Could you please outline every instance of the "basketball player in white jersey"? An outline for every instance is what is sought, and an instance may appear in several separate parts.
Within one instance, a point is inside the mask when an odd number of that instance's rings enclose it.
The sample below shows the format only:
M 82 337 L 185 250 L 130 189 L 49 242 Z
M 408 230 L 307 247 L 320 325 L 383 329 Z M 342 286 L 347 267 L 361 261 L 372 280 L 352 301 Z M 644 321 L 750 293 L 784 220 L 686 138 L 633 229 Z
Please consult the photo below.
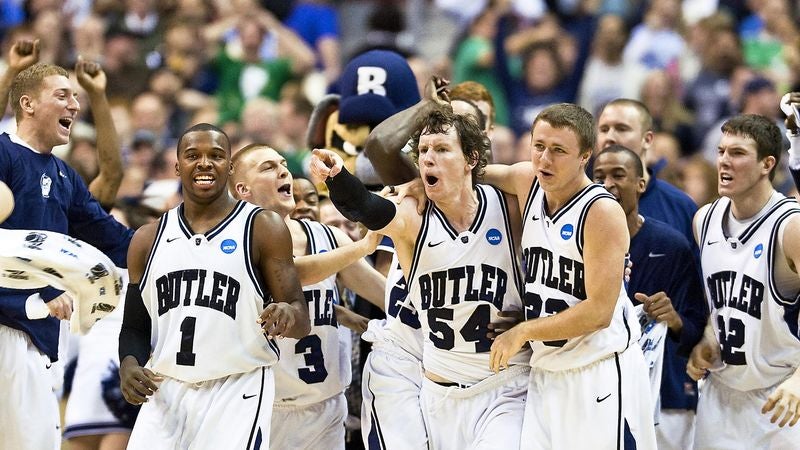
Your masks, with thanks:
M 197 124 L 186 131 L 179 140 L 177 172 L 181 178 L 184 203 L 164 214 L 158 223 L 145 225 L 136 232 L 128 256 L 130 278 L 120 338 L 121 388 L 128 402 L 143 404 L 129 441 L 129 449 L 218 448 L 261 448 L 268 442 L 274 388 L 272 366 L 278 361 L 277 337 L 302 338 L 310 331 L 307 307 L 293 263 L 290 235 L 279 215 L 231 197 L 226 184 L 232 168 L 229 140 L 222 130 L 210 124 Z
M 315 149 L 311 169 L 327 181 L 333 202 L 348 218 L 387 235 L 393 239 L 409 288 L 412 303 L 418 312 L 424 336 L 423 357 L 423 376 L 420 401 L 428 431 L 429 446 L 438 449 L 518 448 L 528 368 L 525 362 L 529 356 L 523 352 L 510 361 L 511 369 L 495 375 L 489 369 L 489 323 L 500 319 L 498 312 L 521 309 L 518 287 L 518 271 L 508 201 L 499 191 L 489 186 L 473 184 L 484 167 L 489 142 L 473 117 L 456 115 L 447 111 L 435 111 L 419 119 L 425 124 L 412 141 L 412 155 L 417 159 L 426 194 L 430 200 L 423 216 L 419 216 L 415 199 L 406 198 L 398 205 L 368 192 L 357 179 L 341 168 L 343 162 L 332 152 Z
M 351 382 L 350 356 L 340 349 L 337 315 L 342 310 L 335 307 L 340 304 L 336 273 L 344 285 L 368 300 L 382 306 L 385 278 L 366 263 L 363 252 L 354 258 L 342 259 L 342 269 L 317 272 L 319 282 L 304 283 L 303 289 L 309 308 L 311 332 L 300 340 L 285 339 L 278 342 L 282 357 L 275 368 L 276 384 L 272 433 L 269 446 L 273 449 L 307 448 L 344 449 L 344 420 L 347 414 L 344 390 Z M 308 220 L 294 220 L 289 217 L 296 205 L 292 192 L 292 176 L 287 167 L 285 158 L 273 149 L 261 144 L 253 144 L 241 149 L 233 158 L 234 172 L 229 182 L 235 196 L 275 212 L 284 219 L 291 234 L 295 256 L 329 254 L 342 245 L 356 245 L 341 230 Z M 359 246 L 370 252 L 376 246 Z
M 524 162 L 509 166 L 488 166 L 485 179 L 508 193 L 517 195 L 524 212 L 522 245 L 525 288 L 524 300 L 526 320 L 497 337 L 492 345 L 491 368 L 496 371 L 506 368 L 508 361 L 530 342 L 533 350 L 521 449 L 556 448 L 621 448 L 633 443 L 640 449 L 655 449 L 655 438 L 647 368 L 638 341 L 637 322 L 623 286 L 624 261 L 629 241 L 624 212 L 613 197 L 601 186 L 593 184 L 585 174 L 585 166 L 596 142 L 592 115 L 576 105 L 559 104 L 548 107 L 539 114 L 532 124 L 531 163 Z
M 698 380 L 708 373 L 698 403 L 695 445 L 696 449 L 781 449 L 796 448 L 800 442 L 800 427 L 795 426 L 800 418 L 800 338 L 798 316 L 800 309 L 800 208 L 795 200 L 784 196 L 773 189 L 771 182 L 782 151 L 780 130 L 770 119 L 756 115 L 738 115 L 723 124 L 717 159 L 719 200 L 700 209 L 695 218 L 694 227 L 701 254 L 702 275 L 711 314 L 702 340 L 693 350 L 687 369 L 690 376 Z M 799 143 L 795 132 L 790 139 L 794 146 Z

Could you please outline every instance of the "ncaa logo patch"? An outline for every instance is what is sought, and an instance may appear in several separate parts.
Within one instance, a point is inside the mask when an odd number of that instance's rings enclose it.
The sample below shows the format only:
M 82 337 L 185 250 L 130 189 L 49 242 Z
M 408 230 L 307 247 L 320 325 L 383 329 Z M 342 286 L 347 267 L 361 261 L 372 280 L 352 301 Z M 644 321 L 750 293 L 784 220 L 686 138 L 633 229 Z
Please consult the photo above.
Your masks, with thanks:
M 757 259 L 763 254 L 763 244 L 759 243 L 755 248 L 753 254 L 754 258 Z
M 487 231 L 486 236 L 487 241 L 492 245 L 497 245 L 501 243 L 502 241 L 502 235 L 500 231 L 494 228 L 491 228 L 491 229 Z
M 560 234 L 563 240 L 568 240 L 573 236 L 574 232 L 574 228 L 572 224 L 566 224 L 560 229 Z
M 233 253 L 236 250 L 237 246 L 237 242 L 231 239 L 226 239 L 220 244 L 220 248 L 224 253 L 229 254 Z

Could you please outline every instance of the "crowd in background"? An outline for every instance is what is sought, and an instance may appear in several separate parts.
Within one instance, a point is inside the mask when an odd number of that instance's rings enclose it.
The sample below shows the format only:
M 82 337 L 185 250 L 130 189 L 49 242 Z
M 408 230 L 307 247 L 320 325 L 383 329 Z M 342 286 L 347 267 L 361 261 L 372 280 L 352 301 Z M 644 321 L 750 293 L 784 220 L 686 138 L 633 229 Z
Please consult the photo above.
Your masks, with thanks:
M 625 97 L 640 99 L 652 112 L 656 135 L 648 164 L 661 177 L 683 189 L 700 205 L 715 197 L 714 163 L 721 121 L 737 112 L 754 113 L 772 117 L 782 126 L 777 105 L 780 93 L 799 88 L 800 60 L 796 5 L 784 0 L 625 1 L 611 0 L 514 0 L 459 2 L 454 1 L 194 0 L 67 0 L 5 0 L 0 11 L 0 27 L 3 33 L 3 55 L 19 39 L 41 39 L 41 60 L 72 68 L 78 55 L 100 62 L 109 79 L 108 89 L 115 125 L 121 137 L 125 176 L 118 196 L 123 203 L 162 211 L 178 202 L 174 165 L 176 137 L 188 125 L 202 121 L 220 124 L 232 138 L 234 150 L 252 142 L 268 143 L 285 155 L 294 174 L 302 175 L 309 150 L 304 136 L 313 107 L 326 92 L 335 92 L 342 66 L 357 53 L 369 48 L 393 48 L 407 57 L 421 85 L 434 73 L 455 82 L 478 80 L 491 92 L 497 109 L 493 139 L 495 162 L 527 160 L 530 122 L 548 104 L 573 101 L 595 114 L 610 99 Z M 72 144 L 59 153 L 89 181 L 97 171 L 91 115 L 84 101 L 79 123 L 74 126 Z M 777 190 L 792 194 L 793 185 L 783 169 L 774 182 Z M 7 114 L 0 130 L 13 130 L 13 116 Z

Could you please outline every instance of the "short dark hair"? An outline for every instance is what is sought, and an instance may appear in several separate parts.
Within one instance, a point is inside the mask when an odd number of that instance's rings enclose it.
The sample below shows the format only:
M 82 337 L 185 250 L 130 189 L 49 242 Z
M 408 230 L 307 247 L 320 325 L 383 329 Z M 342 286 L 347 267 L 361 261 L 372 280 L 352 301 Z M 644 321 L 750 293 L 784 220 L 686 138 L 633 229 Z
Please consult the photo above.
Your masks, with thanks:
M 629 106 L 634 108 L 638 111 L 640 118 L 643 132 L 652 131 L 653 127 L 653 119 L 648 107 L 642 102 L 634 99 L 624 98 L 617 98 L 607 103 L 601 112 L 610 106 L 618 105 L 623 106 Z
M 413 135 L 411 145 L 412 145 L 411 156 L 416 164 L 419 159 L 419 142 L 421 136 L 433 134 L 446 134 L 451 127 L 455 128 L 465 159 L 471 164 L 476 164 L 472 171 L 472 183 L 475 184 L 483 175 L 484 170 L 488 162 L 487 156 L 491 147 L 490 141 L 474 116 L 470 115 L 461 115 L 455 114 L 448 110 L 435 110 L 422 119 L 420 131 Z
M 732 134 L 752 138 L 756 143 L 757 159 L 760 160 L 772 155 L 775 159 L 775 164 L 769 175 L 770 181 L 774 178 L 783 148 L 782 134 L 775 122 L 763 116 L 754 114 L 739 114 L 726 121 L 721 128 L 722 134 Z
M 537 123 L 541 121 L 546 122 L 555 128 L 567 128 L 576 134 L 580 147 L 580 154 L 590 152 L 594 149 L 596 141 L 596 131 L 593 118 L 591 114 L 583 108 L 577 105 L 569 103 L 560 103 L 548 107 L 538 114 L 531 127 L 531 136 Z
M 226 149 L 229 154 L 231 153 L 231 149 L 230 140 L 228 136 L 225 131 L 218 127 L 212 124 L 206 123 L 198 123 L 185 130 L 181 135 L 178 140 L 176 147 L 176 151 L 179 156 L 180 154 L 181 144 L 184 137 L 188 134 L 193 132 L 212 131 L 217 132 L 221 134 L 225 137 Z
M 613 144 L 601 150 L 598 156 L 607 153 L 621 154 L 624 155 L 633 162 L 637 177 L 642 178 L 644 177 L 644 171 L 642 161 L 640 157 L 634 152 L 626 147 L 619 144 Z

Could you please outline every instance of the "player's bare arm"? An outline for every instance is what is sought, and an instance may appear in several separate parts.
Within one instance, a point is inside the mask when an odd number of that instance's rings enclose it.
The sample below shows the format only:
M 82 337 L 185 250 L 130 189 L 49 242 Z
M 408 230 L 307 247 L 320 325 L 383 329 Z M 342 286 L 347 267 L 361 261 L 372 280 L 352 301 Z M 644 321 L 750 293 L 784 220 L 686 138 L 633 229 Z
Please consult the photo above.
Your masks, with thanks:
M 607 327 L 610 323 L 619 293 L 623 276 L 625 255 L 628 251 L 629 239 L 624 213 L 619 205 L 615 201 L 608 199 L 600 199 L 591 206 L 587 216 L 584 238 L 585 284 L 587 298 L 574 306 L 551 316 L 528 320 L 519 324 L 496 338 L 491 348 L 490 367 L 495 373 L 507 366 L 508 360 L 512 357 L 530 340 L 545 341 L 567 339 L 588 334 Z
M 408 141 L 409 137 L 419 130 L 421 125 L 420 120 L 434 110 L 438 108 L 449 108 L 449 103 L 446 92 L 447 80 L 437 77 L 432 77 L 427 83 L 422 98 L 417 104 L 397 113 L 378 124 L 370 133 L 365 143 L 364 152 L 370 160 L 384 184 L 393 185 L 407 182 L 418 176 L 418 171 L 412 160 L 401 151 Z
M 382 310 L 384 307 L 385 290 L 386 278 L 361 258 L 338 272 L 338 280 L 346 287 Z M 343 232 L 337 228 L 332 228 L 333 233 L 338 245 L 343 246 L 349 246 L 354 245 L 349 237 Z M 369 232 L 375 234 L 375 232 Z
M 295 264 L 300 281 L 303 286 L 317 283 L 355 263 L 374 252 L 383 235 L 370 231 L 365 237 L 354 243 L 349 238 L 345 241 L 339 240 L 340 246 L 332 251 L 311 255 L 299 256 L 295 258 Z M 334 233 L 340 230 L 333 228 Z
M 535 177 L 531 163 L 528 160 L 511 165 L 495 164 L 487 165 L 481 182 L 493 185 L 505 193 L 516 196 L 521 210 L 523 209 Z
M 800 420 L 800 361 L 792 376 L 777 386 L 768 398 L 762 409 L 763 414 L 773 413 L 770 418 L 771 423 L 777 423 L 781 428 L 786 425 L 795 426 Z M 800 277 L 800 218 L 796 215 L 786 224 L 782 245 L 783 250 L 791 269 Z
M 339 324 L 359 334 L 366 332 L 369 319 L 340 305 L 334 305 L 337 321 Z
M 128 264 L 130 279 L 126 296 L 125 307 L 119 345 L 120 367 L 120 387 L 125 400 L 132 404 L 141 404 L 147 401 L 147 398 L 155 393 L 162 378 L 144 367 L 150 355 L 150 318 L 144 306 L 139 287 L 148 255 L 155 239 L 158 223 L 152 223 L 142 227 L 135 233 L 130 245 L 128 253 Z
M 85 60 L 79 57 L 75 67 L 75 71 L 78 82 L 88 95 L 96 130 L 96 140 L 99 172 L 96 178 L 89 184 L 89 190 L 102 206 L 108 210 L 113 206 L 122 179 L 123 171 L 120 148 L 119 138 L 112 119 L 110 106 L 106 94 L 107 78 L 99 63 Z
M 292 239 L 286 224 L 276 213 L 269 211 L 262 211 L 255 217 L 253 252 L 254 262 L 260 270 L 274 301 L 265 308 L 260 317 L 260 323 L 265 332 L 272 337 L 279 336 L 297 338 L 305 337 L 310 332 L 310 326 L 307 303 L 304 298 L 292 255 Z

